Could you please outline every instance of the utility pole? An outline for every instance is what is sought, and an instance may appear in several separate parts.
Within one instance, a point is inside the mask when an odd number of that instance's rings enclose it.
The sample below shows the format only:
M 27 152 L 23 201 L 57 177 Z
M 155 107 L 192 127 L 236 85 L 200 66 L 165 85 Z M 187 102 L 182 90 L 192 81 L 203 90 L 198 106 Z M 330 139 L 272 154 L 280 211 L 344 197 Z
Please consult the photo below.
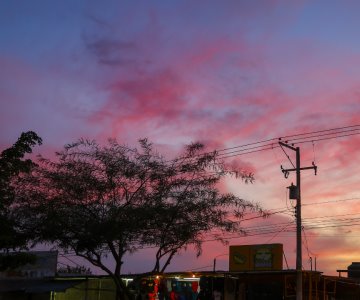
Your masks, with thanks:
M 296 187 L 297 191 L 296 196 L 297 203 L 296 204 L 296 300 L 302 300 L 302 232 L 301 209 L 301 170 L 314 169 L 316 176 L 317 172 L 317 167 L 313 162 L 311 167 L 305 167 L 301 168 L 300 159 L 300 148 L 291 146 L 286 143 L 279 141 L 280 146 L 283 146 L 296 152 L 296 167 L 292 169 L 284 169 L 281 165 L 281 169 L 286 179 L 291 171 L 296 171 Z

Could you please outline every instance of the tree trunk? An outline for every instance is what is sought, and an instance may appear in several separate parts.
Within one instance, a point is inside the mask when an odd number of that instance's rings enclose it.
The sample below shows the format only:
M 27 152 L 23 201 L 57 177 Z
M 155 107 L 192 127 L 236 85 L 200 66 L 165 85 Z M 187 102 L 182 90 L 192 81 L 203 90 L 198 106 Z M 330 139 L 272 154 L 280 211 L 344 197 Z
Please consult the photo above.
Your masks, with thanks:
M 177 252 L 177 250 L 173 250 L 169 256 L 167 260 L 161 270 L 162 274 L 164 272 L 167 267 L 170 263 L 173 257 Z
M 133 299 L 132 295 L 127 287 L 119 276 L 114 275 L 112 276 L 116 287 L 116 300 L 133 300 Z
M 116 264 L 115 271 L 113 275 L 112 276 L 116 286 L 116 300 L 132 300 L 133 297 L 128 288 L 125 284 L 120 275 L 121 273 L 121 267 L 122 263 L 121 260 L 118 260 Z
M 156 256 L 156 262 L 152 272 L 154 273 L 158 273 L 160 269 L 160 265 L 161 253 L 161 248 L 157 251 Z

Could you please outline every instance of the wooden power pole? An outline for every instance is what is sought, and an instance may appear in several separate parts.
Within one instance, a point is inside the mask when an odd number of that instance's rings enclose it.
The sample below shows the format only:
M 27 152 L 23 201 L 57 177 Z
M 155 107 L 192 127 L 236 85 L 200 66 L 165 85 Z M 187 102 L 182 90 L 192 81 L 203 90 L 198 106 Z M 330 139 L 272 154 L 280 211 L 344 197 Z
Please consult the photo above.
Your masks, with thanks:
M 300 159 L 300 148 L 291 146 L 286 143 L 279 141 L 280 146 L 282 146 L 292 150 L 296 152 L 296 167 L 292 169 L 283 169 L 281 165 L 281 169 L 286 179 L 290 173 L 288 172 L 295 171 L 296 173 L 296 201 L 297 199 L 296 208 L 296 300 L 302 300 L 302 289 L 303 291 L 302 284 L 302 231 L 301 208 L 301 170 L 314 169 L 315 171 L 315 176 L 317 173 L 317 166 L 315 166 L 314 161 L 312 167 L 305 167 L 301 168 Z

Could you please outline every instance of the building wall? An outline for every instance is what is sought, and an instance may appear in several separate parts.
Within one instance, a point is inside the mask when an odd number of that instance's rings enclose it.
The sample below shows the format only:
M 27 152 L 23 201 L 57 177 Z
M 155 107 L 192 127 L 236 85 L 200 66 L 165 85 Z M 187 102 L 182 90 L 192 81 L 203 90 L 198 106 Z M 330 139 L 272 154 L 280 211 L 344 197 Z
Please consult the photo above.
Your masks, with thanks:
M 62 293 L 59 292 L 54 294 L 54 300 L 80 300 L 84 299 L 89 300 L 115 300 L 115 285 L 112 279 L 108 278 L 95 278 L 93 279 L 91 278 L 86 281 L 74 287 L 69 289 Z

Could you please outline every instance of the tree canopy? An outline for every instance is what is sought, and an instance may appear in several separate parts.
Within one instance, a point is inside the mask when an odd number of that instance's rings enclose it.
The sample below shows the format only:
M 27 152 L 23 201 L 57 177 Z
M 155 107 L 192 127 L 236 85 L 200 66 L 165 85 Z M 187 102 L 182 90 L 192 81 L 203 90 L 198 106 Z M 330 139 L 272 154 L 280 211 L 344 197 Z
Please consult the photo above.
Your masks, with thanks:
M 21 134 L 16 143 L 1 152 L 0 157 L 0 251 L 5 253 L 11 250 L 18 250 L 27 246 L 27 242 L 33 237 L 29 233 L 24 231 L 21 225 L 21 219 L 18 219 L 15 215 L 14 203 L 15 191 L 11 182 L 16 180 L 17 176 L 23 173 L 29 173 L 36 164 L 30 158 L 24 159 L 25 155 L 32 153 L 32 147 L 42 143 L 42 139 L 33 131 L 29 131 Z M 0 269 L 3 270 L 23 264 L 27 262 L 34 261 L 32 257 L 21 254 L 16 254 L 12 253 L 11 255 L 2 254 L 0 261 Z
M 67 146 L 56 154 L 57 160 L 41 158 L 30 176 L 20 176 L 18 180 L 17 198 L 18 212 L 27 223 L 27 228 L 36 234 L 39 241 L 51 242 L 66 251 L 72 251 L 77 255 L 84 258 L 113 277 L 120 295 L 127 292 L 120 279 L 124 255 L 149 246 L 157 248 L 153 272 L 164 271 L 175 254 L 190 245 L 195 245 L 200 255 L 205 234 L 209 234 L 215 230 L 222 232 L 241 231 L 240 221 L 243 214 L 247 209 L 263 213 L 258 206 L 229 193 L 224 194 L 219 191 L 217 184 L 222 177 L 230 174 L 247 182 L 253 180 L 253 176 L 242 171 L 228 170 L 216 152 L 204 153 L 204 145 L 197 143 L 187 146 L 183 153 L 175 159 L 167 160 L 156 151 L 148 140 L 142 139 L 139 148 L 129 148 L 111 139 L 104 147 L 94 141 L 80 140 Z M 114 268 L 110 269 L 103 260 L 109 255 L 113 257 L 115 262 Z M 214 235 L 219 241 L 222 235 Z

